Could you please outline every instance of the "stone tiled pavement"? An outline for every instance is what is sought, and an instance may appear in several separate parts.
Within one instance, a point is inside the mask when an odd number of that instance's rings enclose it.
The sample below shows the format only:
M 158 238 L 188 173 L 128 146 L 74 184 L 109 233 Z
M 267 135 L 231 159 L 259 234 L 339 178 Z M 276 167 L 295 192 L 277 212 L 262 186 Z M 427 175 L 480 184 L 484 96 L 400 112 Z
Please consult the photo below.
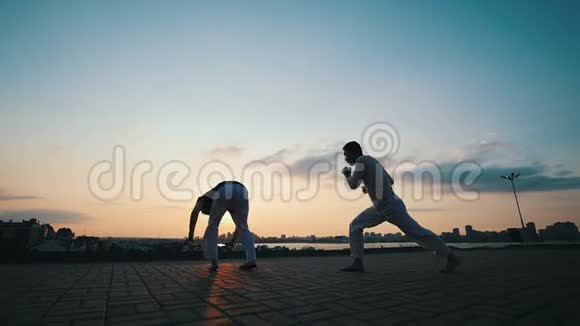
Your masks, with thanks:
M 0 265 L 0 303 L 2 324 L 89 325 L 230 324 L 253 325 L 278 324 L 337 324 L 341 325 L 374 324 L 448 325 L 457 324 L 480 325 L 511 324 L 528 325 L 580 325 L 580 250 L 543 250 L 527 250 L 463 251 L 459 253 L 463 260 L 463 267 L 455 274 L 438 274 L 436 257 L 426 252 L 379 254 L 367 256 L 367 272 L 363 274 L 342 274 L 336 270 L 349 262 L 349 257 L 293 258 L 266 259 L 259 261 L 259 269 L 251 272 L 237 271 L 238 261 L 224 261 L 216 274 L 208 272 L 203 261 L 188 261 L 40 264 Z

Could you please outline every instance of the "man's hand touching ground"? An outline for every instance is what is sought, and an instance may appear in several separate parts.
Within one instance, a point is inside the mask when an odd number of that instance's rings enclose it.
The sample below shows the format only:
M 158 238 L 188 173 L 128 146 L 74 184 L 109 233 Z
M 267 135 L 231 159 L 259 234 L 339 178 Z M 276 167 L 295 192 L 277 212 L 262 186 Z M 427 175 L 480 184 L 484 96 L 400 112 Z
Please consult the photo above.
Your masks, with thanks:
M 234 237 L 234 239 L 233 239 L 229 241 L 224 244 L 227 251 L 232 251 L 234 247 L 236 242 Z
M 193 240 L 187 240 L 184 244 L 181 251 L 184 252 L 191 252 L 195 249 L 200 247 L 200 245 Z

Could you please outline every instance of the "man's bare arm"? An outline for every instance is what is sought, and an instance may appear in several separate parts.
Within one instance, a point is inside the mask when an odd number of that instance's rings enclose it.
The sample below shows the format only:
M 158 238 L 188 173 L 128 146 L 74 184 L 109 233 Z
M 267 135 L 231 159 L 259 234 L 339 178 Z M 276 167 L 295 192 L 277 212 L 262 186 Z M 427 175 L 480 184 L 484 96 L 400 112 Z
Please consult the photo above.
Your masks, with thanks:
M 359 187 L 363 181 L 365 172 L 364 169 L 364 165 L 360 164 L 356 164 L 353 172 L 344 173 L 348 184 L 351 189 L 355 189 Z
M 195 228 L 202 205 L 202 201 L 198 199 L 191 213 L 190 217 L 189 230 L 188 237 L 188 241 L 193 241 L 193 239 Z

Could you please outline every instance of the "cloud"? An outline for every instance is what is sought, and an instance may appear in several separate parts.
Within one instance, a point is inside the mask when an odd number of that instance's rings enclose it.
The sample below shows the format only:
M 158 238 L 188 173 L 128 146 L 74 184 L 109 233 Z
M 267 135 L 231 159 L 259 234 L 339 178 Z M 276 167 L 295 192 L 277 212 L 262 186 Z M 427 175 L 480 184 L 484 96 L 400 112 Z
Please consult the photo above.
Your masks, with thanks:
M 290 169 L 293 174 L 297 176 L 307 177 L 312 172 L 321 171 L 318 169 L 327 170 L 328 167 L 331 171 L 336 170 L 336 157 L 341 153 L 337 152 L 330 152 L 317 155 L 307 156 L 301 158 L 297 160 L 290 164 Z
M 555 173 L 555 175 L 560 177 L 570 175 L 574 173 L 570 170 L 560 170 Z
M 518 192 L 540 192 L 547 191 L 570 190 L 580 189 L 580 177 L 566 177 L 550 176 L 542 174 L 536 174 L 526 175 L 525 172 L 521 172 L 520 177 L 515 182 L 516 188 Z M 489 167 L 485 167 L 482 176 L 474 185 L 475 189 L 482 192 L 512 192 L 511 184 L 505 180 L 499 179 L 499 175 L 506 174 L 511 171 L 525 171 L 525 169 L 530 169 L 533 167 L 524 167 L 512 169 L 511 168 Z
M 557 170 L 554 174 L 546 162 L 535 162 L 525 163 L 525 159 L 515 164 L 514 157 L 525 157 L 524 153 L 514 153 L 514 149 L 509 143 L 497 140 L 475 140 L 470 143 L 462 146 L 442 159 L 434 162 L 440 172 L 442 185 L 444 190 L 451 190 L 451 177 L 455 168 L 465 161 L 477 164 L 481 169 L 481 176 L 469 187 L 463 184 L 464 189 L 474 190 L 484 193 L 496 193 L 511 192 L 512 188 L 509 182 L 499 177 L 502 175 L 506 175 L 512 172 L 518 172 L 521 176 L 515 182 L 518 192 L 538 192 L 580 189 L 580 177 L 572 175 L 573 171 L 565 170 L 561 164 L 556 165 Z M 417 167 L 409 171 L 416 175 L 426 171 L 425 167 L 418 165 Z M 422 161 L 411 159 L 408 160 L 417 164 Z
M 500 150 L 509 149 L 512 147 L 509 143 L 498 141 L 491 141 L 481 140 L 480 142 L 468 144 L 464 146 L 464 150 L 468 153 L 475 154 L 481 156 L 499 151 Z
M 548 169 L 545 163 L 535 162 L 528 165 L 499 165 L 495 164 L 485 165 L 480 165 L 481 169 L 481 175 L 473 184 L 468 186 L 464 184 L 461 177 L 459 179 L 462 184 L 464 189 L 478 191 L 484 193 L 492 193 L 513 192 L 511 184 L 506 180 L 500 178 L 500 176 L 509 174 L 513 171 L 521 174 L 515 181 L 517 192 L 536 192 L 580 189 L 580 177 L 574 176 L 569 177 L 553 176 L 547 174 Z M 450 189 L 452 178 L 452 174 L 455 169 L 462 162 L 444 162 L 440 163 L 436 163 L 441 175 L 441 182 L 445 189 Z M 419 167 L 410 171 L 417 175 L 425 170 Z M 476 163 L 476 161 L 470 160 L 466 160 L 468 161 Z M 464 173 L 463 177 L 467 176 Z
M 44 223 L 67 224 L 75 224 L 84 223 L 93 220 L 93 218 L 83 213 L 71 211 L 63 210 L 35 209 L 31 210 L 18 210 L 0 211 L 0 219 L 6 221 L 10 219 L 14 221 L 19 221 L 25 219 L 35 218 Z
M 304 146 L 297 144 L 284 148 L 283 148 L 272 154 L 265 156 L 258 160 L 266 163 L 279 162 L 286 162 L 300 154 L 303 153 Z
M 475 140 L 472 142 L 459 147 L 450 153 L 446 153 L 445 156 L 457 161 L 463 161 L 467 160 L 481 162 L 479 163 L 504 160 L 509 158 L 512 154 L 513 149 L 511 144 L 497 140 L 489 140 L 483 139 L 481 140 Z
M 15 200 L 25 200 L 36 199 L 40 197 L 28 195 L 12 195 L 0 194 L 0 201 Z
M 321 147 L 319 150 L 314 149 L 306 150 L 301 145 L 295 145 L 295 146 L 281 149 L 274 153 L 263 157 L 258 161 L 263 162 L 268 164 L 278 162 L 282 163 L 288 167 L 292 175 L 299 177 L 308 177 L 310 173 L 318 172 L 322 173 L 326 176 L 336 168 L 336 156 L 340 153 L 338 152 L 329 151 L 328 146 Z
M 267 155 L 259 160 L 267 163 L 271 162 L 284 161 L 286 160 L 291 151 L 287 148 L 284 148 L 270 155 Z
M 233 145 L 229 145 L 227 146 L 217 147 L 213 149 L 210 151 L 210 155 L 215 156 L 240 156 L 245 150 L 245 148 L 240 146 Z
M 474 190 L 485 193 L 500 193 L 512 191 L 510 183 L 498 177 L 513 172 L 520 172 L 520 177 L 515 181 L 518 192 L 538 192 L 580 189 L 580 176 L 574 176 L 572 171 L 563 169 L 562 164 L 556 165 L 558 171 L 554 172 L 545 162 L 514 163 L 513 157 L 524 156 L 519 154 L 514 155 L 512 146 L 508 143 L 496 140 L 478 140 L 465 145 L 456 150 L 430 162 L 435 164 L 441 176 L 440 182 L 446 192 L 450 190 L 453 172 L 461 163 L 468 162 L 477 164 L 481 169 L 481 176 L 469 187 L 463 181 L 466 175 L 459 178 L 464 190 Z M 336 165 L 341 163 L 341 151 L 330 151 L 328 146 L 321 146 L 318 151 L 314 149 L 308 151 L 288 165 L 293 176 L 306 178 L 313 173 L 323 173 L 323 177 L 331 176 L 339 170 Z M 428 167 L 419 164 L 423 161 L 413 157 L 406 157 L 405 160 L 394 161 L 390 159 L 387 166 L 389 172 L 393 174 L 398 164 L 405 162 L 415 163 L 416 167 L 404 172 L 410 172 L 419 177 L 422 172 L 428 172 Z M 263 159 L 267 161 L 281 161 L 288 158 L 289 149 L 283 149 Z M 296 155 L 296 150 L 291 153 Z
M 3 189 L 0 189 L 0 201 L 17 200 L 24 200 L 37 199 L 41 197 L 30 195 L 15 195 L 6 193 Z

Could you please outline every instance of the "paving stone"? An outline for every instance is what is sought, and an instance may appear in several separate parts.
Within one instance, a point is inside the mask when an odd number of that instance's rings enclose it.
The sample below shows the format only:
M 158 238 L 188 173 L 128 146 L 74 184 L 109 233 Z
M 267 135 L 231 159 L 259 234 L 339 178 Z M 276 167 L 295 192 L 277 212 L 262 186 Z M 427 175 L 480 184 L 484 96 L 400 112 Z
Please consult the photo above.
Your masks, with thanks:
M 333 311 L 327 310 L 324 310 L 315 312 L 309 313 L 307 313 L 296 316 L 298 320 L 308 323 L 319 320 L 328 319 L 335 317 L 336 317 L 337 314 Z
M 184 326 L 189 325 L 189 326 L 193 325 L 198 326 L 225 326 L 234 325 L 234 323 L 231 319 L 225 318 L 219 318 L 221 319 L 216 319 L 200 321 L 191 323 L 184 324 Z
M 146 312 L 148 313 L 143 313 L 127 315 L 123 316 L 107 316 L 107 323 L 118 324 L 116 323 L 132 322 L 140 320 L 150 320 L 157 319 L 166 318 L 166 314 L 163 312 Z
M 257 326 L 266 325 L 270 325 L 270 323 L 262 319 L 261 319 L 254 315 L 248 315 L 244 316 L 239 316 L 234 318 L 234 321 L 242 325 Z
M 59 315 L 49 314 L 43 319 L 43 322 L 59 322 L 66 323 L 70 322 L 74 320 L 93 319 L 104 319 L 105 317 L 104 312 L 90 312 L 92 313 L 70 314 L 63 314 Z
M 194 311 L 190 310 L 174 310 L 167 312 L 168 318 L 174 323 L 185 322 L 190 321 L 200 320 L 205 319 L 195 313 Z
M 100 326 L 104 325 L 104 319 L 83 319 L 81 320 L 74 320 L 73 322 L 73 326 Z
M 112 325 L 119 326 L 152 326 L 167 325 L 171 325 L 171 321 L 169 319 L 162 317 L 159 318 L 147 319 L 120 322 L 112 324 Z
M 268 311 L 272 310 L 268 307 L 263 305 L 256 305 L 258 306 L 253 306 L 234 309 L 230 309 L 226 310 L 227 314 L 232 316 L 239 315 L 256 314 L 262 312 Z
M 137 312 L 135 304 L 119 304 L 115 305 L 108 305 L 107 308 L 107 314 L 111 316 L 116 316 L 131 315 L 136 313 Z
M 137 304 L 135 307 L 135 309 L 137 313 L 150 312 L 159 311 L 161 308 L 158 304 L 153 302 L 154 303 L 145 303 Z

